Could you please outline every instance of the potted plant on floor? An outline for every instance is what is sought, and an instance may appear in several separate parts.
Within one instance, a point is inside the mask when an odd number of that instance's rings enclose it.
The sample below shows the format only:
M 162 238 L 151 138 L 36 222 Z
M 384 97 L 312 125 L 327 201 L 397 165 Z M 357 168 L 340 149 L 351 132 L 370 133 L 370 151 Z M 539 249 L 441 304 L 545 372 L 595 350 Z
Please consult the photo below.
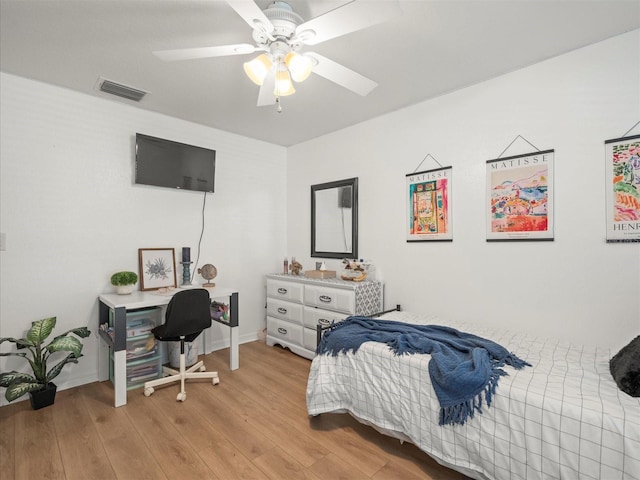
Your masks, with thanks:
M 118 294 L 129 294 L 133 291 L 133 287 L 138 280 L 138 276 L 136 273 L 129 271 L 120 271 L 122 272 L 117 272 L 112 275 L 110 280 L 112 285 L 114 285 Z
M 34 410 L 53 404 L 57 387 L 52 381 L 61 371 L 64 366 L 69 363 L 77 363 L 82 354 L 83 343 L 70 333 L 80 338 L 87 338 L 91 332 L 85 327 L 74 328 L 53 338 L 48 344 L 44 344 L 56 325 L 56 317 L 52 317 L 34 321 L 25 338 L 18 339 L 9 337 L 0 338 L 0 343 L 7 342 L 15 343 L 18 349 L 26 349 L 26 352 L 18 352 L 0 353 L 0 356 L 16 356 L 26 358 L 32 369 L 33 375 L 15 371 L 0 373 L 0 386 L 6 388 L 5 398 L 10 402 L 29 392 L 31 400 L 31 405 Z M 48 370 L 47 363 L 51 355 L 57 352 L 68 352 L 68 354 L 54 366 Z

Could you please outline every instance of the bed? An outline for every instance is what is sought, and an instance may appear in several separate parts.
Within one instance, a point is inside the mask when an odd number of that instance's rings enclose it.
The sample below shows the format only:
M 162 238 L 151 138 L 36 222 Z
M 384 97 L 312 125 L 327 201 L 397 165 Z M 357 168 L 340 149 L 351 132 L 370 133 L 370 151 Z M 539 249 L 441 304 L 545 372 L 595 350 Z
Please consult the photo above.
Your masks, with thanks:
M 509 375 L 501 377 L 491 405 L 462 425 L 439 425 L 439 405 L 428 371 L 430 355 L 422 354 L 395 356 L 384 343 L 364 342 L 356 354 L 318 355 L 312 361 L 306 394 L 308 413 L 312 416 L 328 413 L 347 413 L 384 434 L 413 443 L 440 463 L 475 479 L 557 479 L 640 480 L 640 400 L 619 390 L 609 371 L 610 351 L 503 330 L 494 330 L 471 324 L 442 321 L 436 317 L 396 311 L 384 314 L 380 318 L 408 323 L 445 325 L 495 341 L 532 365 L 518 370 L 508 366 L 503 368 Z

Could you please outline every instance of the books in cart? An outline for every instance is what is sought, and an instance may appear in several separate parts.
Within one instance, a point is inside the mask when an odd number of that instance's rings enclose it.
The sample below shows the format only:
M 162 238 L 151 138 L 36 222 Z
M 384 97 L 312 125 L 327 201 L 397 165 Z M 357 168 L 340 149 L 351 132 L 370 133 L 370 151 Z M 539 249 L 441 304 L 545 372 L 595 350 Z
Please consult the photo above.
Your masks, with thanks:
M 127 381 L 131 384 L 140 382 L 144 380 L 151 379 L 157 377 L 159 373 L 159 369 L 157 364 L 148 364 L 135 367 L 131 368 L 127 373 Z
M 151 333 L 151 331 L 155 326 L 154 322 L 147 318 L 143 318 L 138 321 L 130 322 L 127 326 L 127 337 L 133 337 Z

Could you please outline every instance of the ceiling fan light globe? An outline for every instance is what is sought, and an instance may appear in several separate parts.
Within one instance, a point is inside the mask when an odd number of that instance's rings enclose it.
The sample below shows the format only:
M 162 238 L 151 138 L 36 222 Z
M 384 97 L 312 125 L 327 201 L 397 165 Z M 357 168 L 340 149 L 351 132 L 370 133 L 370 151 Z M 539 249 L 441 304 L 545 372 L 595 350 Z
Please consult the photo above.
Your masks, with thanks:
M 254 83 L 260 86 L 264 83 L 264 80 L 267 74 L 270 70 L 272 66 L 272 62 L 271 61 L 266 54 L 263 53 L 249 62 L 245 62 L 243 66 L 246 74 Z
M 289 70 L 294 81 L 299 82 L 306 80 L 312 71 L 312 63 L 309 58 L 294 52 L 289 52 L 285 58 L 285 63 Z
M 292 95 L 295 91 L 289 72 L 286 70 L 280 70 L 276 72 L 275 79 L 274 95 L 277 97 L 287 96 Z

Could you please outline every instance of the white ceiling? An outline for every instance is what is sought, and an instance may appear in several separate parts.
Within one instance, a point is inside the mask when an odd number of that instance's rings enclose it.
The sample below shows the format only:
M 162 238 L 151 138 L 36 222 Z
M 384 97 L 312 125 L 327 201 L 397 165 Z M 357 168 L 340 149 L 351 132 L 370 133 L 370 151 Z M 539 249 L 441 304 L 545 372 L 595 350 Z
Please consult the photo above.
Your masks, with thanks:
M 364 98 L 313 74 L 304 83 L 296 85 L 296 94 L 282 99 L 283 113 L 277 113 L 275 106 L 256 107 L 258 88 L 244 74 L 242 64 L 257 54 L 167 63 L 152 55 L 151 51 L 253 42 L 250 28 L 223 0 L 0 0 L 0 70 L 120 102 L 280 145 L 289 146 L 500 75 L 640 27 L 640 0 L 440 0 L 399 0 L 403 14 L 387 22 L 306 48 L 340 63 L 378 82 L 379 86 Z M 150 92 L 140 103 L 120 99 L 95 90 L 100 77 Z M 290 0 L 291 7 L 306 20 L 348 3 L 344 0 Z M 272 0 L 256 0 L 265 9 Z

